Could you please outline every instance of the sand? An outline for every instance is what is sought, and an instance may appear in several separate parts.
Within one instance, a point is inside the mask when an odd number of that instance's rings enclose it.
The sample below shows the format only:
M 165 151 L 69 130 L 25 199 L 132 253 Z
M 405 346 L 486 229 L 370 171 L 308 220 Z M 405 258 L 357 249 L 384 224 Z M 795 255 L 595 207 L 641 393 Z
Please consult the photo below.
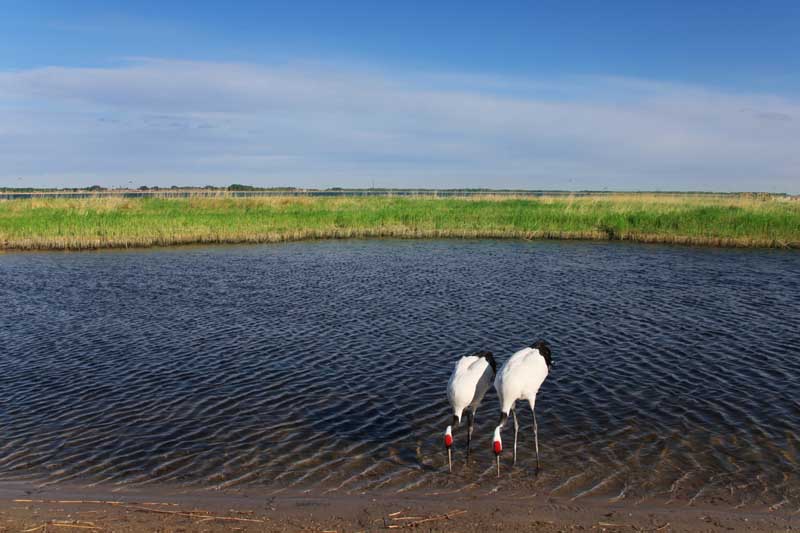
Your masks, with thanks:
M 329 531 L 343 532 L 372 531 L 543 531 L 628 531 L 632 532 L 701 531 L 754 531 L 759 532 L 800 531 L 800 514 L 794 509 L 732 509 L 724 507 L 694 507 L 685 503 L 655 504 L 610 503 L 600 500 L 561 500 L 538 494 L 486 492 L 434 492 L 349 494 L 325 493 L 321 488 L 302 491 L 281 491 L 268 488 L 227 491 L 145 486 L 136 488 L 114 486 L 76 487 L 62 486 L 36 486 L 30 482 L 0 483 L 0 532 L 207 532 L 230 531 L 250 532 Z

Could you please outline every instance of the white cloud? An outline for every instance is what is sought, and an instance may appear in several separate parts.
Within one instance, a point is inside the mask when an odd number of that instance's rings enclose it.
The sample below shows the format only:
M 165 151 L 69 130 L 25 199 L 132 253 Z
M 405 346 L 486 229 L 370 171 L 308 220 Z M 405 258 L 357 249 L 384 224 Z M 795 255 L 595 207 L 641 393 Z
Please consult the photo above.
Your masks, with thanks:
M 0 183 L 46 185 L 145 183 L 155 185 L 245 182 L 260 185 L 338 186 L 379 186 L 571 188 L 800 191 L 800 101 L 764 94 L 734 94 L 706 88 L 614 77 L 579 77 L 545 80 L 412 72 L 396 73 L 366 68 L 305 63 L 277 66 L 139 59 L 116 68 L 80 68 L 54 67 L 0 73 Z

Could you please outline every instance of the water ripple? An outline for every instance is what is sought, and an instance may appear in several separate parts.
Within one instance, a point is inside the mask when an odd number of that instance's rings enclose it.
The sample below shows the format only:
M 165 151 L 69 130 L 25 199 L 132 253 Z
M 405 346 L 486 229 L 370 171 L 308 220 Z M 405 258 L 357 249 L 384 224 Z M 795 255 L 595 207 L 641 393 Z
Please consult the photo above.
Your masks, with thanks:
M 575 499 L 601 497 L 614 501 L 656 498 L 683 504 L 702 501 L 796 507 L 800 500 L 800 402 L 797 398 L 800 370 L 800 255 L 794 252 L 718 250 L 620 244 L 492 241 L 347 241 L 279 245 L 68 254 L 5 254 L 0 260 L 0 479 L 121 484 L 176 483 L 222 488 L 252 485 L 319 488 L 324 491 L 414 490 L 422 488 L 447 491 L 523 487 Z M 514 350 L 540 336 L 550 340 L 556 363 L 537 403 L 544 471 L 535 478 L 531 413 L 521 408 L 520 458 L 515 468 L 505 456 L 505 477 L 495 480 L 490 440 L 498 403 L 492 391 L 477 416 L 472 464 L 463 463 L 464 428 L 456 428 L 455 473 L 447 475 L 440 441 L 448 418 L 444 388 L 455 358 L 471 350 L 491 349 L 501 361 Z

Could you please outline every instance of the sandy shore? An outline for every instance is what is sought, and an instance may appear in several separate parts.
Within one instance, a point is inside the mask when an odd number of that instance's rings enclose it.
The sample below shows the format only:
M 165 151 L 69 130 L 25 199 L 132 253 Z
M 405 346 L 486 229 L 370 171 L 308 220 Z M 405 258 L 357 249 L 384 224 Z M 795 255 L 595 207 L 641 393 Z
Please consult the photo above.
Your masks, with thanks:
M 768 532 L 800 530 L 800 516 L 792 509 L 737 509 L 688 506 L 684 504 L 630 504 L 583 500 L 572 502 L 535 494 L 463 493 L 419 492 L 402 494 L 382 493 L 353 495 L 325 494 L 321 491 L 286 492 L 270 490 L 220 491 L 156 487 L 139 488 L 97 487 L 86 488 L 61 486 L 39 487 L 29 483 L 2 483 L 0 487 L 0 532 L 49 532 L 106 531 L 122 532 L 313 531 L 318 532 L 397 531 L 410 529 L 420 531 L 633 531 L 745 531 Z

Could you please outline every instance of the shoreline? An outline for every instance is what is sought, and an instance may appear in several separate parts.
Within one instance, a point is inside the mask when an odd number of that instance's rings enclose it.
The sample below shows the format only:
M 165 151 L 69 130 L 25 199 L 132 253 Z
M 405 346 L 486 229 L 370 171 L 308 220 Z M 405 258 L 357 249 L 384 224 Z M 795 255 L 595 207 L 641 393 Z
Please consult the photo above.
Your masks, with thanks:
M 130 488 L 122 486 L 39 486 L 30 482 L 0 482 L 0 531 L 65 531 L 69 530 L 132 532 L 162 530 L 169 531 L 386 531 L 416 529 L 439 531 L 580 531 L 594 529 L 612 531 L 720 531 L 744 529 L 757 532 L 784 530 L 800 526 L 800 517 L 796 512 L 759 507 L 732 509 L 725 506 L 658 502 L 640 503 L 582 499 L 575 501 L 519 491 L 500 492 L 496 490 L 435 492 L 332 494 L 319 489 L 286 491 L 269 489 L 223 490 L 152 486 Z
M 376 230 L 334 230 L 322 232 L 313 230 L 287 233 L 267 233 L 259 235 L 229 237 L 214 235 L 185 236 L 174 238 L 160 238 L 140 240 L 116 239 L 97 239 L 74 241 L 56 241 L 43 239 L 0 241 L 0 252 L 74 252 L 108 250 L 143 249 L 204 245 L 226 245 L 271 244 L 312 241 L 329 241 L 353 239 L 391 239 L 412 240 L 419 239 L 441 240 L 445 239 L 460 240 L 478 239 L 540 241 L 552 241 L 557 240 L 596 242 L 625 242 L 643 244 L 656 244 L 708 248 L 794 250 L 800 249 L 800 241 L 792 242 L 763 239 L 712 237 L 702 238 L 683 236 L 640 234 L 626 234 L 610 236 L 601 232 L 529 232 L 484 230 L 466 231 L 416 230 L 397 230 L 380 228 Z
M 92 250 L 114 248 L 141 248 L 195 244 L 222 244 L 271 243 L 310 240 L 365 238 L 435 239 L 520 239 L 614 241 L 733 248 L 800 249 L 800 203 L 777 199 L 680 197 L 662 197 L 655 195 L 616 195 L 591 197 L 519 198 L 511 197 L 439 198 L 350 197 L 340 198 L 270 197 L 244 198 L 105 198 L 0 200 L 0 250 L 13 251 L 44 250 Z

